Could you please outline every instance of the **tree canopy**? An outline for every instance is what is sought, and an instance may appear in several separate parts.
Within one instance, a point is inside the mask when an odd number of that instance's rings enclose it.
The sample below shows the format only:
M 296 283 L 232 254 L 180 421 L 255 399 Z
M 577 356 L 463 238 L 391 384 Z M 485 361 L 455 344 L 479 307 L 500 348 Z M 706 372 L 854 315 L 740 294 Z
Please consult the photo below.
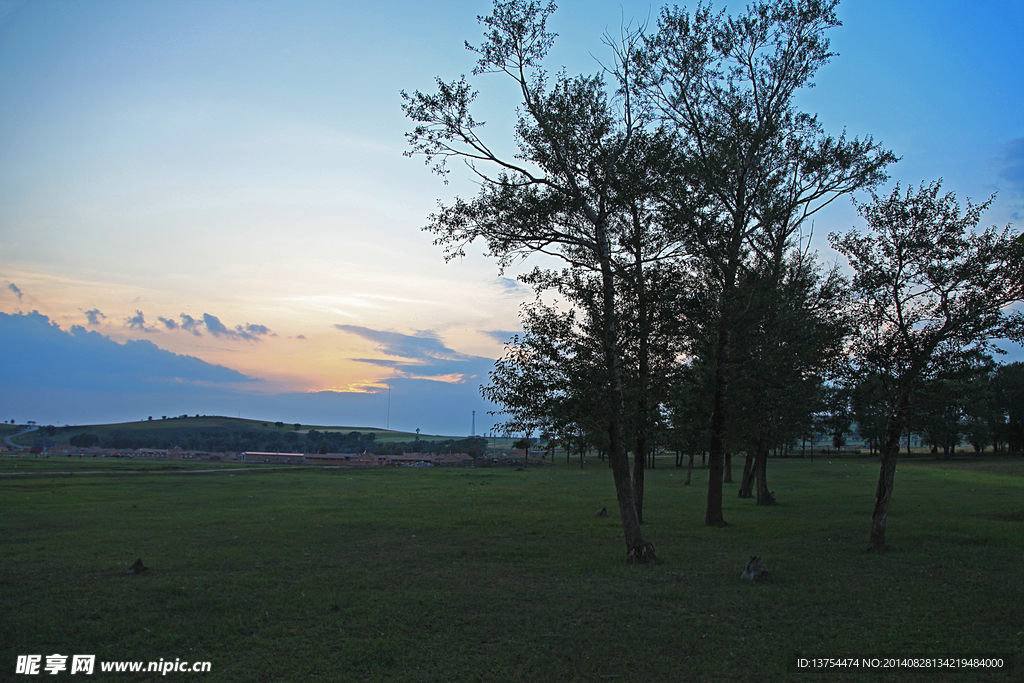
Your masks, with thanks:
M 547 27 L 555 4 L 529 0 L 495 0 L 491 15 L 480 17 L 484 41 L 465 45 L 476 57 L 473 78 L 499 77 L 520 100 L 511 154 L 473 113 L 478 93 L 466 78 L 436 81 L 435 92 L 402 92 L 404 111 L 413 123 L 407 154 L 420 156 L 445 180 L 461 160 L 480 190 L 441 204 L 426 226 L 447 260 L 461 256 L 479 239 L 502 270 L 536 254 L 557 258 L 561 267 L 539 267 L 518 277 L 536 294 L 522 309 L 523 333 L 511 338 L 482 392 L 500 406 L 504 430 L 576 443 L 596 442 L 609 454 L 628 559 L 654 560 L 654 546 L 642 535 L 644 461 L 660 445 L 710 456 L 705 525 L 723 526 L 722 490 L 727 452 L 743 449 L 749 455 L 744 487 L 757 478 L 759 504 L 771 502 L 764 471 L 769 447 L 784 446 L 825 427 L 840 446 L 857 415 L 860 429 L 885 453 L 907 425 L 908 405 L 896 410 L 891 398 L 990 348 L 993 337 L 1022 338 L 1020 316 L 1005 307 L 1020 298 L 1022 241 L 1009 231 L 971 231 L 985 205 L 969 205 L 963 217 L 952 196 L 940 197 L 937 184 L 886 198 L 874 193 L 897 158 L 872 138 L 827 133 L 816 117 L 797 106 L 797 96 L 833 56 L 827 34 L 838 25 L 835 0 L 763 0 L 732 16 L 701 3 L 693 10 L 664 8 L 654 27 L 625 28 L 617 39 L 605 37 L 612 56 L 596 74 L 573 75 L 544 66 L 556 37 Z M 831 242 L 852 263 L 853 281 L 822 265 L 810 248 L 809 220 L 837 198 L 871 191 L 872 202 L 856 205 L 873 233 L 834 235 Z M 978 443 L 996 417 L 978 415 L 972 424 Z
M 978 357 L 996 350 L 992 340 L 1002 338 L 1024 343 L 1024 312 L 1008 310 L 1011 305 L 1024 299 L 1024 244 L 1011 228 L 976 230 L 982 214 L 992 200 L 977 205 L 968 201 L 963 211 L 953 192 L 942 194 L 940 181 L 904 189 L 897 185 L 889 195 L 872 194 L 871 201 L 857 205 L 871 232 L 854 231 L 829 236 L 834 248 L 847 257 L 853 270 L 851 315 L 856 331 L 848 343 L 851 376 L 874 379 L 885 425 L 881 470 L 868 548 L 884 550 L 887 517 L 900 439 L 906 427 L 912 403 L 925 382 L 973 365 Z

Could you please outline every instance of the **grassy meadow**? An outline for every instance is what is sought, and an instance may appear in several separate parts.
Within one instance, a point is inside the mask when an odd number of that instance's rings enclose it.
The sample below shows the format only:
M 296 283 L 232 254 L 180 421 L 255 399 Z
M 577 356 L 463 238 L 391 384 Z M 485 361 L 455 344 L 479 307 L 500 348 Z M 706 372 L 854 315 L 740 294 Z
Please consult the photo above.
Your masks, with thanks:
M 735 496 L 736 485 L 726 485 L 726 529 L 702 525 L 707 471 L 695 470 L 693 486 L 684 486 L 685 471 L 669 467 L 648 471 L 644 530 L 664 562 L 653 566 L 626 566 L 611 474 L 597 461 L 531 468 L 241 469 L 229 463 L 145 463 L 95 459 L 6 457 L 0 468 L 0 680 L 34 679 L 13 674 L 18 654 L 95 654 L 98 661 L 211 661 L 211 673 L 94 673 L 92 680 L 317 681 L 1020 681 L 1024 673 L 1024 460 L 912 461 L 899 466 L 888 532 L 892 552 L 865 553 L 878 464 L 868 458 L 771 460 L 768 478 L 780 504 L 765 509 Z M 996 655 L 1012 656 L 1016 668 L 1006 671 L 795 671 L 793 657 Z M 770 575 L 755 585 L 739 578 L 746 559 L 762 555 Z M 150 571 L 131 577 L 126 570 L 140 556 Z M 65 672 L 45 679 L 76 679 Z M 604 505 L 610 517 L 593 516 Z

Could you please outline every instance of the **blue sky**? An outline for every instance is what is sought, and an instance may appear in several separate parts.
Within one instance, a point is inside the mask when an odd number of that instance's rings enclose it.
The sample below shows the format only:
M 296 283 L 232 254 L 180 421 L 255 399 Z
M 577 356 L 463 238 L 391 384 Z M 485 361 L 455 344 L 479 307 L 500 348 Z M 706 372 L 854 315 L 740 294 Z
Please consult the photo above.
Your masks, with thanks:
M 489 426 L 478 388 L 529 292 L 479 253 L 448 265 L 420 228 L 438 201 L 475 191 L 465 174 L 446 187 L 416 159 L 405 159 L 399 90 L 431 89 L 434 75 L 449 79 L 471 72 L 474 60 L 461 43 L 480 39 L 475 15 L 489 13 L 488 2 L 192 2 L 0 0 L 0 313 L 0 352 L 22 354 L 24 365 L 0 369 L 0 418 L 65 423 L 135 419 L 151 414 L 216 413 L 295 422 L 385 426 L 452 434 L 467 434 L 474 409 L 479 433 Z M 844 25 L 829 34 L 838 55 L 799 99 L 832 133 L 871 134 L 903 157 L 891 175 L 905 185 L 943 177 L 945 188 L 978 200 L 999 192 L 985 224 L 1021 223 L 1024 199 L 1024 9 L 1019 2 L 892 2 L 847 0 L 838 10 Z M 617 31 L 621 19 L 654 20 L 660 4 L 566 1 L 550 23 L 560 35 L 549 64 L 576 72 L 596 70 L 603 31 Z M 487 76 L 475 79 L 490 134 L 510 146 L 515 99 L 501 80 Z M 828 259 L 825 235 L 860 223 L 844 200 L 815 219 L 816 243 Z M 34 383 L 30 360 L 41 367 L 81 369 Z

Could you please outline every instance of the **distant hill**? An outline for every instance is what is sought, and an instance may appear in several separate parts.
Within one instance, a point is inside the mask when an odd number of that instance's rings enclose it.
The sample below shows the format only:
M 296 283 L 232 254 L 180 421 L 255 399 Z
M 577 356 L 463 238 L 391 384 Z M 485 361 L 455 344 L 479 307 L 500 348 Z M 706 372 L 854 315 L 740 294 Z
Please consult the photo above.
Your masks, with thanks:
M 416 433 L 352 426 L 299 425 L 265 421 L 216 416 L 179 416 L 133 422 L 59 427 L 51 432 L 42 424 L 39 430 L 13 438 L 13 442 L 28 446 L 34 440 L 45 436 L 59 442 L 77 441 L 86 434 L 100 442 L 121 441 L 120 447 L 132 447 L 135 442 L 144 447 L 171 447 L 175 445 L 194 450 L 261 450 L 277 445 L 282 447 L 272 449 L 286 451 L 291 447 L 309 446 L 326 440 L 331 443 L 343 441 L 353 432 L 358 432 L 364 444 L 371 442 L 377 444 L 416 441 Z M 424 442 L 442 441 L 458 437 L 420 434 L 417 439 Z

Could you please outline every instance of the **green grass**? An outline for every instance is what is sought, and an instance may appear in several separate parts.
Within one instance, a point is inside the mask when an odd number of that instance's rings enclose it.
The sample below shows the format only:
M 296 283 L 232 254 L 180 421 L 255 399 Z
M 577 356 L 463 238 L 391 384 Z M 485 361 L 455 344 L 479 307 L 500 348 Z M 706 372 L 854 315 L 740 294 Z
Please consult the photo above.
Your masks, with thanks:
M 91 475 L 107 473 L 130 473 L 135 474 L 157 472 L 163 473 L 212 470 L 216 472 L 225 469 L 273 469 L 293 466 L 274 464 L 255 464 L 238 461 L 197 461 L 141 458 L 124 458 L 83 456 L 41 455 L 36 456 L 8 453 L 0 455 L 0 473 L 21 474 L 76 474 Z
M 616 509 L 610 473 L 597 463 L 529 469 L 272 469 L 191 473 L 180 469 L 118 475 L 122 462 L 52 458 L 58 462 L 19 460 L 19 472 L 31 467 L 37 474 L 0 476 L 0 679 L 12 678 L 17 654 L 96 654 L 98 660 L 209 660 L 210 674 L 111 674 L 111 680 L 304 681 L 660 681 L 1021 680 L 1024 655 L 1024 463 L 1018 460 L 900 465 L 888 530 L 892 552 L 864 553 L 878 465 L 867 459 L 772 460 L 768 476 L 780 504 L 761 509 L 726 485 L 724 530 L 702 526 L 707 471 L 695 471 L 693 486 L 683 486 L 685 472 L 671 468 L 648 471 L 645 532 L 665 562 L 652 567 L 627 566 L 617 517 L 594 518 L 597 508 Z M 787 667 L 791 655 L 948 655 L 1010 652 L 1016 659 L 1014 672 L 794 672 Z M 762 555 L 771 574 L 753 586 L 738 577 L 749 554 Z M 138 556 L 152 569 L 137 577 L 125 572 Z M 106 471 L 110 474 L 55 475 L 53 471 Z M 11 459 L 2 459 L 0 471 L 11 472 Z M 217 463 L 186 463 L 206 470 Z

